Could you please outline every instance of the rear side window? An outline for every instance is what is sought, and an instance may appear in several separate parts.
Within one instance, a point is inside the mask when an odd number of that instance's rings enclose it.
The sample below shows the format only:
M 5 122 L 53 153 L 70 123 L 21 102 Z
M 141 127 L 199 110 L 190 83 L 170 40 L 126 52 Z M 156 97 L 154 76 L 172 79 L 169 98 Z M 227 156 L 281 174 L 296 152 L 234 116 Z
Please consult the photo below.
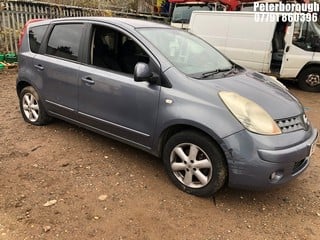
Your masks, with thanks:
M 31 27 L 29 30 L 29 40 L 30 48 L 32 52 L 37 53 L 39 52 L 40 46 L 44 36 L 45 32 L 47 28 L 47 25 L 42 25 L 44 26 Z
M 49 39 L 46 52 L 47 54 L 59 57 L 76 61 L 78 60 L 79 48 L 81 36 L 82 34 L 83 24 L 63 24 L 61 25 L 56 25 L 52 31 Z

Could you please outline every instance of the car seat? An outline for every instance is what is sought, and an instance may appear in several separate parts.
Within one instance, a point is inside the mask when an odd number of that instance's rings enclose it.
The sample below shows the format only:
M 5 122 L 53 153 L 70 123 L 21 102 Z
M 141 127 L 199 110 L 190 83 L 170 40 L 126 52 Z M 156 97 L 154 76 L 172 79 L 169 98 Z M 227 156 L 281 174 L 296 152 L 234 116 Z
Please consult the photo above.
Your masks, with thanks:
M 135 65 L 138 61 L 138 58 L 136 54 L 136 43 L 133 41 L 129 39 L 123 43 L 123 44 L 121 48 L 120 55 L 120 62 L 121 68 L 123 72 L 133 74 Z

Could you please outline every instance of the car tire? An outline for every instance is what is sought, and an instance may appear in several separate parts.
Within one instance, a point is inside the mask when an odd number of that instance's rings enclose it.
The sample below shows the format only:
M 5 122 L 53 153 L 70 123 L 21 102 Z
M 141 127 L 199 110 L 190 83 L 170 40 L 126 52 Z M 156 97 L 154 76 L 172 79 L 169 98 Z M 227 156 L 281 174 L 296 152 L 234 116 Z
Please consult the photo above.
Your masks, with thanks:
M 38 93 L 36 91 L 32 86 L 28 86 L 28 87 L 23 88 L 20 94 L 19 98 L 20 110 L 25 121 L 31 124 L 41 126 L 39 125 L 44 125 L 49 123 L 51 119 L 51 118 L 46 112 L 40 98 Z
M 319 92 L 320 90 L 320 72 L 319 67 L 309 67 L 301 72 L 299 75 L 298 80 L 298 85 L 302 90 L 310 92 Z
M 180 189 L 190 194 L 204 197 L 213 196 L 225 183 L 227 176 L 227 169 L 224 155 L 216 143 L 211 139 L 203 134 L 193 131 L 184 131 L 186 132 L 181 132 L 174 135 L 169 139 L 164 148 L 163 155 L 163 159 L 166 171 L 173 183 Z

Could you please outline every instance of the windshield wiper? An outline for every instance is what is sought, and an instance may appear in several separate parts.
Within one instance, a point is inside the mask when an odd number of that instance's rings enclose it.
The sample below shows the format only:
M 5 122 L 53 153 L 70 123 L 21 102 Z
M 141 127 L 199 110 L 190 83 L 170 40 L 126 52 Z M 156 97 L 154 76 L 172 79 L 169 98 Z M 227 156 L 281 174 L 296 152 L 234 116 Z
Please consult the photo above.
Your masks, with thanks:
M 239 72 L 239 71 L 236 66 L 237 65 L 233 64 L 231 69 L 228 70 L 228 72 L 227 70 L 225 74 L 223 74 L 224 77 L 230 74 L 235 74 Z
M 234 68 L 232 67 L 233 68 L 218 69 L 216 69 L 212 71 L 205 72 L 201 74 L 202 78 L 207 78 L 207 77 L 215 75 L 222 72 L 228 72 L 232 70 Z
M 210 76 L 213 76 L 219 73 L 224 73 L 223 76 L 224 77 L 230 74 L 234 74 L 238 72 L 238 71 L 235 64 L 233 64 L 231 68 L 217 69 L 216 69 L 212 71 L 205 72 L 201 74 L 201 78 L 206 78 Z

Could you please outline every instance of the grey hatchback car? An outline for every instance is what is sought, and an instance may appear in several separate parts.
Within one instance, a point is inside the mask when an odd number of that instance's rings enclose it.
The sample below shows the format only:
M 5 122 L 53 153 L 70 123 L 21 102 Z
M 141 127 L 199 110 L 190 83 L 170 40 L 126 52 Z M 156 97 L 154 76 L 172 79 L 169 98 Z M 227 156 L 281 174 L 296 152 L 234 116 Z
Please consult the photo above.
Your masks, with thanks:
M 269 77 L 243 68 L 232 62 L 203 40 L 186 32 L 161 24 L 131 19 L 97 17 L 69 18 L 38 21 L 26 26 L 19 53 L 19 70 L 16 88 L 19 98 L 22 115 L 26 122 L 36 125 L 48 124 L 52 118 L 59 118 L 139 148 L 163 159 L 165 168 L 172 182 L 185 192 L 200 196 L 211 196 L 226 183 L 231 187 L 251 189 L 265 189 L 285 183 L 302 173 L 308 166 L 318 134 L 317 130 L 312 127 L 305 114 L 303 106 L 299 102 L 280 82 Z

